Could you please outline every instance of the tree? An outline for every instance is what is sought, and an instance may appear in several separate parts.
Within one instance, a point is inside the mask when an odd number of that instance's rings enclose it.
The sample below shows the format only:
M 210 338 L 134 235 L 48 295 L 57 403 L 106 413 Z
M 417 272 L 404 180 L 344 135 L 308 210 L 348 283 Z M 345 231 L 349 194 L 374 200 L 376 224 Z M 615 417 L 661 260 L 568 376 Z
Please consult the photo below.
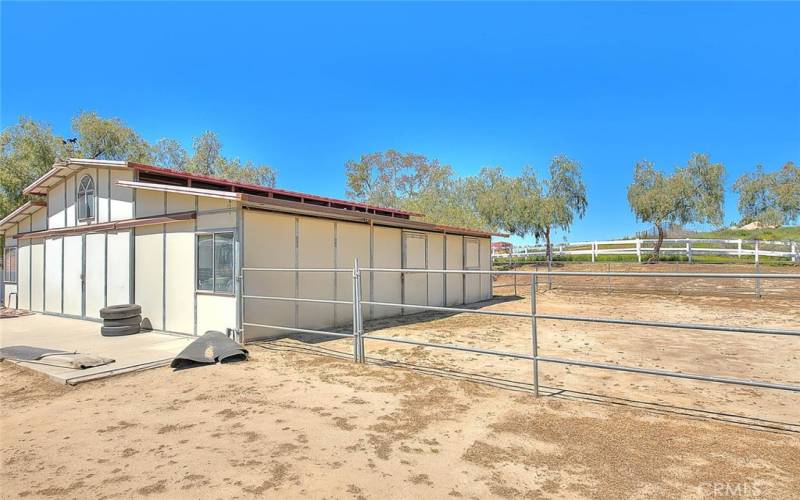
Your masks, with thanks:
M 778 172 L 766 173 L 762 165 L 757 165 L 755 172 L 745 174 L 739 177 L 734 185 L 734 190 L 739 195 L 738 206 L 741 217 L 741 222 L 745 224 L 755 221 L 774 226 L 793 223 L 800 215 L 800 168 L 792 162 L 787 162 Z
M 532 216 L 531 228 L 534 235 L 537 239 L 544 237 L 546 244 L 546 254 L 549 263 L 552 259 L 551 231 L 555 228 L 566 230 L 572 225 L 575 217 L 582 218 L 585 214 L 588 203 L 585 186 L 582 180 L 582 170 L 580 164 L 563 155 L 553 157 L 549 167 L 550 177 L 542 182 L 541 193 L 541 200 Z M 537 184 L 534 173 L 530 166 L 523 170 L 522 181 L 524 185 L 530 185 L 529 191 Z
M 164 138 L 157 141 L 154 147 L 154 158 L 157 165 L 181 171 L 186 170 L 189 160 L 187 152 L 179 142 L 173 139 Z
M 276 173 L 271 167 L 264 165 L 256 165 L 250 161 L 243 164 L 238 158 L 230 159 L 224 157 L 221 152 L 222 144 L 217 135 L 210 130 L 193 139 L 193 154 L 186 164 L 186 170 L 192 173 L 217 177 L 244 183 L 248 183 L 272 187 L 276 181 Z
M 72 127 L 78 138 L 77 144 L 79 148 L 74 153 L 76 157 L 93 159 L 116 160 L 150 163 L 154 162 L 153 148 L 137 133 L 117 118 L 108 119 L 100 117 L 94 112 L 81 112 L 72 120 Z
M 722 223 L 724 194 L 723 183 L 725 170 L 723 164 L 710 162 L 707 155 L 694 153 L 690 158 L 686 166 L 676 168 L 672 175 L 667 175 L 655 169 L 653 164 L 645 160 L 635 163 L 633 180 L 628 189 L 628 201 L 638 220 L 654 224 L 658 233 L 658 239 L 649 262 L 658 262 L 665 234 L 665 224 L 709 223 L 718 225 Z
M 391 149 L 384 152 L 379 152 L 362 155 L 359 161 L 347 161 L 345 165 L 347 180 L 347 196 L 358 201 L 388 207 L 400 207 L 406 200 L 413 199 L 426 192 L 448 189 L 447 183 L 452 180 L 453 172 L 450 166 L 440 164 L 438 160 L 430 160 L 422 155 L 411 153 L 400 153 Z
M 23 189 L 50 169 L 58 156 L 63 154 L 64 146 L 61 139 L 54 135 L 49 125 L 37 122 L 25 117 L 20 117 L 19 123 L 4 129 L 0 135 L 0 217 L 1 219 L 27 200 L 22 193 Z

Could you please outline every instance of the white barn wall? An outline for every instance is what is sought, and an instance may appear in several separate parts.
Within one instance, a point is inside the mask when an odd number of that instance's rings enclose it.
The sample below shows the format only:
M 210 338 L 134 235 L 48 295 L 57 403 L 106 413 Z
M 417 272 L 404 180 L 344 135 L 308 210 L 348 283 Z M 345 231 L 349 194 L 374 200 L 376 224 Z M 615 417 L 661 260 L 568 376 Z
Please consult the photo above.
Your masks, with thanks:
M 244 244 L 244 266 L 258 268 L 294 268 L 296 264 L 295 239 L 295 217 L 287 215 L 251 210 L 245 210 L 243 214 Z M 258 299 L 244 299 L 244 320 L 251 323 L 296 327 L 295 304 L 291 302 L 262 300 Z M 295 272 L 276 272 L 246 271 L 244 283 L 244 295 L 295 297 Z M 245 326 L 245 338 L 250 339 L 275 337 L 284 335 L 286 331 L 257 327 Z
M 48 229 L 65 227 L 66 223 L 65 202 L 66 191 L 64 182 L 63 181 L 49 190 L 47 196 L 47 204 L 46 208 L 48 215 Z
M 428 233 L 427 237 L 428 243 L 428 269 L 444 269 L 444 234 Z M 444 288 L 445 274 L 439 273 L 432 273 L 427 275 L 428 297 L 428 305 L 435 306 L 444 306 Z
M 491 271 L 491 250 L 490 239 L 486 238 L 482 238 L 480 241 L 480 270 Z M 480 300 L 488 300 L 492 298 L 492 276 L 488 274 L 481 274 L 480 283 Z
M 298 217 L 298 269 L 315 268 L 323 268 L 330 269 L 335 267 L 334 256 L 334 221 L 302 217 Z M 306 273 L 300 272 L 298 277 L 299 291 L 299 297 L 317 299 L 334 299 L 335 291 L 333 273 Z M 333 304 L 299 303 L 298 327 L 315 329 L 329 326 L 333 324 Z
M 64 264 L 63 283 L 63 314 L 77 316 L 82 315 L 83 301 L 83 288 L 81 279 L 83 259 L 83 235 L 72 235 L 63 237 Z M 87 270 L 97 264 L 87 258 L 86 265 Z
M 475 270 L 480 270 L 480 242 L 478 238 L 464 237 L 464 269 Z M 464 277 L 464 303 L 469 303 L 476 302 L 481 300 L 481 291 L 480 287 L 481 279 L 480 275 L 474 274 L 466 274 Z
M 228 296 L 205 294 L 197 294 L 197 331 L 199 336 L 210 330 L 219 331 L 225 334 L 226 328 L 236 328 L 236 298 L 233 296 Z
M 62 313 L 62 238 L 46 238 L 44 247 L 45 275 L 45 304 L 44 308 L 46 312 L 57 313 Z
M 134 217 L 133 208 L 133 189 L 118 186 L 117 182 L 121 180 L 129 181 L 133 180 L 133 172 L 129 170 L 122 170 L 112 169 L 107 171 L 109 172 L 111 183 L 110 221 L 130 219 Z
M 31 231 L 39 231 L 47 229 L 47 211 L 46 207 L 42 207 L 31 215 Z
M 165 306 L 166 318 L 165 329 L 173 332 L 194 333 L 194 303 L 192 299 L 194 292 L 195 246 L 194 221 L 166 224 L 165 275 L 166 279 L 165 298 Z
M 359 267 L 370 267 L 370 225 L 344 222 L 336 222 L 337 233 L 336 268 L 353 268 L 355 257 L 359 258 Z M 337 273 L 336 282 L 336 300 L 352 300 L 352 273 Z M 352 307 L 348 305 L 336 305 L 336 325 L 352 324 Z M 361 283 L 362 287 L 362 299 L 367 300 L 370 296 L 370 281 L 367 273 L 362 273 Z M 365 306 L 362 310 L 365 320 L 369 320 L 369 307 Z
M 403 231 L 402 254 L 402 269 L 427 269 L 427 233 L 413 231 Z M 402 304 L 427 305 L 428 299 L 428 274 L 416 273 L 405 273 L 402 278 L 403 283 L 402 292 L 403 297 Z M 411 308 L 401 310 L 406 314 L 414 314 L 422 312 L 423 310 Z
M 454 235 L 446 235 L 446 269 L 450 270 L 455 269 L 463 269 L 463 237 Z M 447 273 L 446 276 L 447 306 L 457 305 L 463 303 L 463 274 Z
M 373 267 L 398 269 L 402 267 L 401 248 L 401 237 L 402 233 L 401 229 L 380 227 L 375 226 L 373 232 Z M 373 285 L 372 296 L 372 301 L 400 303 L 402 298 L 401 293 L 401 277 L 398 272 L 390 273 L 373 273 L 372 280 Z M 375 319 L 399 315 L 401 311 L 399 307 L 377 306 L 372 306 L 372 318 Z
M 18 295 L 13 301 L 9 300 L 13 293 L 18 293 L 18 284 L 20 279 L 19 272 L 19 244 L 16 238 L 17 228 L 13 227 L 6 232 L 4 240 L 4 245 L 3 250 L 6 248 L 17 248 L 17 283 L 4 283 L 2 288 L 3 292 L 2 301 L 6 308 L 15 305 L 18 301 Z M 5 272 L 4 268 L 0 267 L 0 279 L 4 279 L 3 273 Z M 2 258 L 2 252 L 0 252 L 0 258 Z
M 19 309 L 31 309 L 31 298 L 30 291 L 31 281 L 30 264 L 31 240 L 20 240 L 18 248 L 18 285 L 17 289 L 19 298 Z
M 154 329 L 160 330 L 164 328 L 163 319 L 164 315 L 163 304 L 163 278 L 164 234 L 162 225 L 135 227 L 135 303 L 141 306 L 143 320 L 148 319 Z
M 44 298 L 44 239 L 32 239 L 31 254 L 31 310 L 37 312 L 43 312 Z
M 76 190 L 76 185 L 75 176 L 70 176 L 65 180 L 66 192 L 66 226 L 72 226 L 76 225 L 77 217 L 75 208 Z
M 110 222 L 110 191 L 111 187 L 109 183 L 109 170 L 105 169 L 97 169 L 97 176 L 96 183 L 98 204 L 98 208 L 97 212 L 98 216 L 98 222 Z
M 131 255 L 130 251 L 131 247 L 130 243 L 132 230 L 123 230 L 125 231 L 111 232 L 107 232 L 107 243 L 108 247 L 107 254 L 109 256 L 106 268 L 107 274 L 106 290 L 107 296 L 107 305 L 124 304 L 131 302 Z
M 100 319 L 99 312 L 105 306 L 106 282 L 106 251 L 107 237 L 106 233 L 85 234 L 86 265 L 85 274 L 85 313 L 88 318 Z M 128 251 L 122 256 L 112 255 L 114 263 L 127 262 Z

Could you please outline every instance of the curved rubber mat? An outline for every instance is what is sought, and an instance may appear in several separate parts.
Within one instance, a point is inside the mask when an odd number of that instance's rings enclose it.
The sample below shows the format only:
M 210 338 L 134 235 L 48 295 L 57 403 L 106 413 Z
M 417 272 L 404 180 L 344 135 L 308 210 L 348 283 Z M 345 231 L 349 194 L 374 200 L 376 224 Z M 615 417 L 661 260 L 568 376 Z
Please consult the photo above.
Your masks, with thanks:
M 214 364 L 218 362 L 241 361 L 246 360 L 248 356 L 248 351 L 222 333 L 217 331 L 208 331 L 188 346 L 175 357 L 171 363 L 171 368 L 176 368 L 190 366 L 196 364 Z

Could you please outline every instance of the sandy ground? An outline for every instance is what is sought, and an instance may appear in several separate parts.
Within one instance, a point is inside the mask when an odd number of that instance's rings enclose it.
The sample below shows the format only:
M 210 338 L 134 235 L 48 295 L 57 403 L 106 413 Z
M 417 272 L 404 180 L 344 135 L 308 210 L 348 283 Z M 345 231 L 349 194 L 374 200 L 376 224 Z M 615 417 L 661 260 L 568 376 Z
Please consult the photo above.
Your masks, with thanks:
M 530 394 L 531 362 L 372 341 L 367 341 L 368 364 L 354 365 L 348 340 L 320 341 L 306 337 L 250 346 L 253 356 L 249 362 L 173 371 L 165 368 L 69 387 L 60 386 L 8 363 L 0 363 L 0 497 L 5 498 L 79 497 L 230 498 L 276 497 L 287 498 L 519 498 L 699 498 L 715 496 L 795 498 L 800 490 L 800 398 L 799 394 L 541 364 L 544 397 L 535 398 Z M 800 385 L 800 349 L 796 338 L 540 321 L 540 352 L 547 355 L 772 381 Z M 557 288 L 538 296 L 539 311 L 561 313 L 725 324 L 800 327 L 797 302 L 791 299 L 584 292 Z M 367 324 L 374 334 L 530 353 L 530 325 L 524 319 L 469 315 L 439 316 L 427 314 Z M 485 305 L 490 308 L 527 311 L 528 298 L 504 297 Z

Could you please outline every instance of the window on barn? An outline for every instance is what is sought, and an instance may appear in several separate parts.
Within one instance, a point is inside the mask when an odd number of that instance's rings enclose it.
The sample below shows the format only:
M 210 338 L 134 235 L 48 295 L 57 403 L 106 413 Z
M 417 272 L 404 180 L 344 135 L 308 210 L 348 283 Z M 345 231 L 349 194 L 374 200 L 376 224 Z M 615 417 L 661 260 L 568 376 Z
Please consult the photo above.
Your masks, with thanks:
M 94 182 L 91 176 L 86 175 L 81 178 L 79 186 L 77 199 L 78 219 L 82 221 L 90 220 L 94 219 L 95 213 L 95 187 Z
M 4 282 L 9 283 L 17 283 L 17 247 L 9 247 L 4 249 L 4 254 L 3 265 L 4 271 L 3 276 Z
M 234 241 L 232 232 L 204 234 L 197 234 L 197 291 L 225 294 L 234 294 Z

